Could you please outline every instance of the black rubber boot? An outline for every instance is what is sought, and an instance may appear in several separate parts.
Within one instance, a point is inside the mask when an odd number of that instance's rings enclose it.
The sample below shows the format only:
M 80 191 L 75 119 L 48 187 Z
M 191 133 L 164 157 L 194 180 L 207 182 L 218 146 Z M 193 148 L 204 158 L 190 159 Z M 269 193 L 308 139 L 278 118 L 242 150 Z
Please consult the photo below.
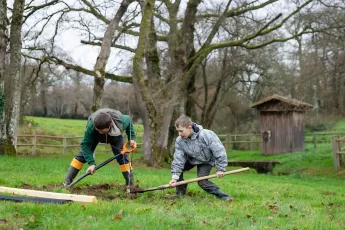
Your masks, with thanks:
M 70 165 L 69 170 L 67 174 L 63 183 L 64 186 L 66 186 L 70 185 L 79 172 L 80 170 L 77 169 L 72 166 L 71 167 Z
M 217 190 L 216 191 L 211 194 L 213 194 L 220 199 L 226 201 L 232 201 L 233 199 L 233 198 L 225 193 L 219 189 Z
M 130 185 L 134 185 L 134 177 L 133 170 L 129 171 L 128 173 L 128 171 L 126 172 L 122 172 L 124 178 L 127 186 Z
M 187 184 L 183 185 L 181 185 L 176 187 L 176 190 L 175 194 L 173 194 L 170 198 L 172 199 L 179 198 L 185 195 L 187 188 Z

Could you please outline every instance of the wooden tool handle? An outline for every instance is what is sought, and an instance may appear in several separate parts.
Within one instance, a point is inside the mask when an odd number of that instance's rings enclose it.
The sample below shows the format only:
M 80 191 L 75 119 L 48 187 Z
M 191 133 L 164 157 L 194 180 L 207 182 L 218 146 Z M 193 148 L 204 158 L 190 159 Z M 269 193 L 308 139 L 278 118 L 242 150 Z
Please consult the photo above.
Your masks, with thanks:
M 176 186 L 182 185 L 190 183 L 213 178 L 217 176 L 216 174 L 212 174 L 212 175 L 200 177 L 195 178 L 178 182 L 173 187 L 169 185 L 169 184 L 156 187 L 150 188 L 145 189 L 140 191 L 135 191 L 132 193 L 141 193 L 149 191 L 160 190 L 162 190 L 168 188 L 173 188 Z M 234 174 L 246 171 L 250 170 L 249 169 L 248 167 L 244 168 L 243 168 L 226 172 L 225 171 L 224 175 Z

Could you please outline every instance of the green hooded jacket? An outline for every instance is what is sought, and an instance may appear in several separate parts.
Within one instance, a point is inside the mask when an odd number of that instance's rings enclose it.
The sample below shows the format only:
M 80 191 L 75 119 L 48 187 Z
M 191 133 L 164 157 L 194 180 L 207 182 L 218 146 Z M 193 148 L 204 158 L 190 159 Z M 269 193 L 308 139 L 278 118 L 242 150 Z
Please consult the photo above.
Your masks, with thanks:
M 91 118 L 92 114 L 89 119 L 84 136 L 81 142 L 81 150 L 85 158 L 86 162 L 90 165 L 95 165 L 95 160 L 93 155 L 93 151 L 99 142 L 103 142 L 100 137 L 104 137 L 109 134 L 99 134 L 99 133 L 95 128 L 93 124 L 93 118 Z M 121 133 L 125 131 L 128 138 L 128 141 L 133 140 L 135 140 L 135 136 L 134 127 L 131 118 L 127 115 L 122 114 L 118 111 L 109 109 L 109 112 L 114 122 L 121 131 Z M 120 118 L 116 120 L 117 119 L 113 116 L 118 116 Z M 114 115 L 114 111 L 119 112 L 115 115 Z M 105 143 L 111 143 L 106 141 Z M 111 138 L 108 139 L 111 140 Z

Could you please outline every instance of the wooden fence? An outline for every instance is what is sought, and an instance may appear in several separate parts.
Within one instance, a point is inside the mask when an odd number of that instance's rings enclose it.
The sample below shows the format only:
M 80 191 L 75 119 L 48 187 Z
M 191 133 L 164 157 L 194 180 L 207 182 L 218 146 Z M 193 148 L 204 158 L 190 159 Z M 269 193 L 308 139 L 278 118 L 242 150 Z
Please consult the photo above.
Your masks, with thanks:
M 68 148 L 79 147 L 82 136 L 54 136 L 31 134 L 18 134 L 18 140 L 16 146 L 19 147 L 31 147 L 33 155 L 36 155 L 37 147 L 49 147 L 58 148 L 62 149 L 62 153 L 66 154 Z M 226 149 L 244 149 L 249 150 L 260 149 L 261 139 L 261 134 L 226 134 L 224 135 L 218 135 L 221 141 Z M 315 149 L 317 147 L 317 143 L 323 143 L 330 142 L 331 136 L 338 135 L 345 135 L 345 132 L 321 132 L 317 133 L 310 133 L 306 134 L 305 139 L 306 137 L 305 143 L 313 143 Z M 137 133 L 138 140 L 142 140 L 143 133 Z M 141 147 L 142 143 L 138 142 L 138 147 Z
M 80 145 L 79 143 L 82 137 L 83 136 L 51 136 L 47 135 L 27 134 L 20 134 L 16 137 L 18 138 L 16 146 L 19 147 L 31 147 L 32 149 L 32 155 L 36 155 L 37 147 L 47 147 L 62 148 L 62 153 L 66 155 L 67 149 L 67 148 L 74 147 L 79 147 Z M 49 143 L 44 143 L 37 141 L 40 140 L 47 140 L 47 139 L 51 141 L 52 140 L 56 140 L 61 143 L 53 143 L 55 144 Z M 31 139 L 30 143 L 23 143 L 19 141 L 22 139 L 24 139 L 22 138 Z M 77 140 L 78 144 L 67 144 L 69 140 Z M 42 141 L 45 142 L 47 141 Z
M 338 171 L 342 168 L 345 168 L 345 163 L 344 159 L 345 151 L 345 137 L 340 138 L 339 136 L 334 136 L 336 137 L 332 137 L 332 147 L 334 166 L 337 172 Z

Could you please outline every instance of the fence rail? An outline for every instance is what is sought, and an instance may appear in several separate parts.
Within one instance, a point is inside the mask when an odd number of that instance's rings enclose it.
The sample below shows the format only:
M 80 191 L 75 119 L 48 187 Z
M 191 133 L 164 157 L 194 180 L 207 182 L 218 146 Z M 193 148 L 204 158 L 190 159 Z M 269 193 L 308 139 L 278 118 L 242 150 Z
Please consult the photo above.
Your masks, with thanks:
M 35 134 L 18 134 L 18 140 L 16 146 L 19 147 L 32 147 L 32 154 L 36 156 L 37 147 L 43 147 L 62 148 L 62 153 L 66 154 L 68 148 L 72 148 L 79 147 L 80 140 L 84 137 L 80 136 L 62 136 L 42 135 L 33 133 Z M 261 139 L 261 134 L 251 134 L 222 134 L 218 136 L 226 149 L 236 149 L 240 148 L 249 150 L 260 149 Z M 331 136 L 338 135 L 338 136 L 343 135 L 345 136 L 345 132 L 341 132 L 329 132 L 307 133 L 305 136 L 305 143 L 314 143 L 314 148 L 317 148 L 317 143 L 323 143 L 330 142 Z M 54 139 L 55 142 L 59 141 L 59 143 L 42 143 L 41 139 Z M 137 137 L 141 140 L 143 136 L 143 133 L 137 133 Z M 25 142 L 22 141 L 23 138 L 30 139 Z M 139 148 L 143 143 L 137 143 Z M 344 152 L 345 150 L 344 148 L 339 152 Z M 72 142 L 70 144 L 67 142 Z

